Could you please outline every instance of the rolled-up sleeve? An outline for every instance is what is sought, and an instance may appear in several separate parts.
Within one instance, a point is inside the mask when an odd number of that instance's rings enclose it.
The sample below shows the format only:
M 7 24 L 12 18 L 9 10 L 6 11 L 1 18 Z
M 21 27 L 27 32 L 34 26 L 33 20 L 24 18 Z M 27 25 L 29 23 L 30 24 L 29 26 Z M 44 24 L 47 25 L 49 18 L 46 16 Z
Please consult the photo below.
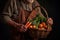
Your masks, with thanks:
M 13 11 L 13 1 L 12 0 L 8 0 L 8 1 L 5 6 L 1 14 L 0 15 L 1 17 L 0 18 L 1 22 L 7 23 L 7 21 L 11 20 L 10 16 L 11 18 Z
M 6 16 L 7 16 L 11 17 L 13 12 L 13 4 L 12 0 L 9 0 L 5 6 L 1 15 Z

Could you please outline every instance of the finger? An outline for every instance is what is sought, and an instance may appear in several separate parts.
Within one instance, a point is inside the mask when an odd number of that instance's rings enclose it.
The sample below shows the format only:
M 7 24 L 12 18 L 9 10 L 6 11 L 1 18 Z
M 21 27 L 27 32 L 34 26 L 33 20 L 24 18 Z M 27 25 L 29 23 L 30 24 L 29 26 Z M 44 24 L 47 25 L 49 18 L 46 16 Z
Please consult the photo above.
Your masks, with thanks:
M 48 21 L 52 21 L 53 20 L 49 18 Z
M 52 25 L 54 23 L 52 21 L 48 21 L 48 23 Z
M 52 18 L 50 18 L 47 20 L 53 22 Z
M 28 29 L 25 28 L 22 30 L 26 31 Z
M 21 28 L 22 32 L 25 32 L 27 30 L 24 28 L 25 27 Z

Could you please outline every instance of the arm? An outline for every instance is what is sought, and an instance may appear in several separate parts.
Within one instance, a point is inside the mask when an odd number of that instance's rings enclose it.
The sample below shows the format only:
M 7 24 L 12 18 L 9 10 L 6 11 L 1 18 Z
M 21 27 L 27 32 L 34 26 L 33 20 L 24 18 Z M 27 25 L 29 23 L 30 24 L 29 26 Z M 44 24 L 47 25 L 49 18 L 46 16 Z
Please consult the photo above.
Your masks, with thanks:
M 16 4 L 14 7 L 13 4 L 13 0 L 10 0 L 5 7 L 2 14 L 1 13 L 1 18 L 2 18 L 4 23 L 13 27 L 18 28 L 16 29 L 20 32 L 25 32 L 26 30 L 26 28 L 23 24 L 17 23 L 11 19 L 11 17 L 13 13 L 13 11 L 16 12 L 14 8 L 15 8 Z
M 3 18 L 6 24 L 11 25 L 9 26 L 18 27 L 16 26 L 21 25 L 19 24 L 14 21 L 8 16 L 3 16 Z
M 13 5 L 13 0 L 9 0 L 7 4 L 6 4 L 2 14 L 2 16 L 1 14 L 2 18 L 6 24 L 10 25 L 14 27 L 18 26 L 19 25 L 21 24 L 17 23 L 11 19 L 11 17 L 13 13 L 14 10 Z

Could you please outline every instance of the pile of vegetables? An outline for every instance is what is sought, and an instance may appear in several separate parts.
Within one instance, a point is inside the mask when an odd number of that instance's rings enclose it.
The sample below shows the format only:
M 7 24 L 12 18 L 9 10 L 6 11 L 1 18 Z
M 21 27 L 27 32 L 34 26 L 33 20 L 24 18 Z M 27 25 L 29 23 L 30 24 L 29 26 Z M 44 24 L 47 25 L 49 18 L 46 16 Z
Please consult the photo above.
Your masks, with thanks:
M 32 20 L 28 20 L 28 21 L 25 26 L 27 27 L 25 28 L 31 28 L 38 29 L 42 29 L 43 27 L 43 29 L 46 28 L 47 28 L 46 22 L 46 18 L 42 16 L 41 17 L 38 13 L 35 18 Z

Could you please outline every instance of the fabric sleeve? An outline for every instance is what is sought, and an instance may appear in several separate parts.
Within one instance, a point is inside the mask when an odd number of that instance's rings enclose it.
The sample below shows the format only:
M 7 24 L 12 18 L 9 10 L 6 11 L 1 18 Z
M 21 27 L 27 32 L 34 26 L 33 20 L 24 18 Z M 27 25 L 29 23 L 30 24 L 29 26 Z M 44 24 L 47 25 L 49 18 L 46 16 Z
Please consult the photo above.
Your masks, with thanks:
M 13 1 L 12 0 L 8 0 L 5 6 L 1 15 L 7 16 L 11 17 L 13 12 Z
M 7 4 L 6 4 L 2 14 L 1 15 L 1 20 L 4 24 L 8 24 L 8 25 L 16 27 L 18 24 L 19 23 L 17 23 L 11 19 L 12 13 L 13 15 L 14 7 L 13 9 L 14 4 L 13 6 L 13 0 L 9 0 Z

